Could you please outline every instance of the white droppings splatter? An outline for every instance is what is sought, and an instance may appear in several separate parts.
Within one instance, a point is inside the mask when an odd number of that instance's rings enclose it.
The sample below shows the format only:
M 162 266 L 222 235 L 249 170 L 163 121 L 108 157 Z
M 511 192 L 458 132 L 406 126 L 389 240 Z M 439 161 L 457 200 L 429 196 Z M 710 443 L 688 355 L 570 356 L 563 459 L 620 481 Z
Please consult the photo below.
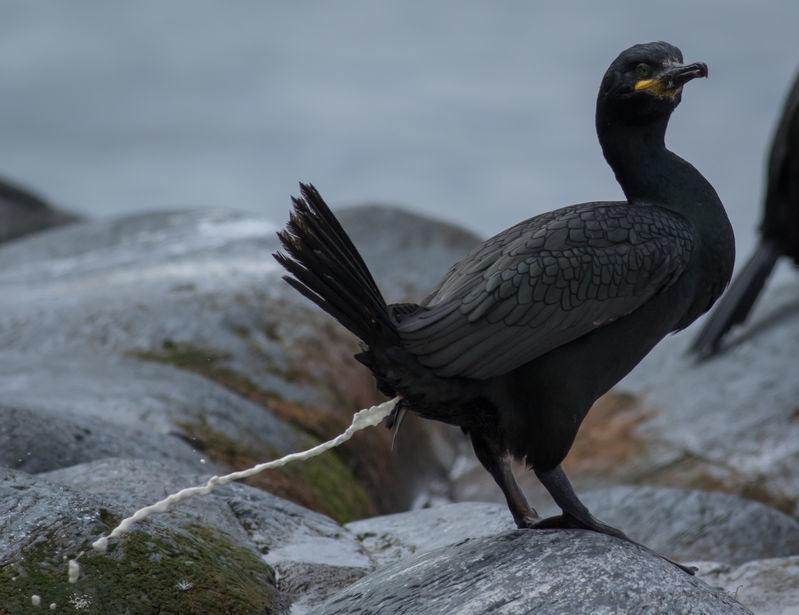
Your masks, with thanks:
M 85 594 L 73 594 L 69 599 L 69 603 L 73 606 L 75 610 L 83 610 L 87 609 L 92 606 L 91 600 L 89 596 Z
M 127 532 L 136 523 L 157 512 L 165 512 L 171 505 L 195 495 L 203 495 L 209 493 L 215 486 L 252 476 L 266 470 L 280 467 L 294 461 L 302 461 L 316 456 L 347 441 L 358 431 L 379 424 L 394 408 L 398 401 L 398 397 L 384 403 L 361 410 L 353 416 L 352 424 L 339 436 L 305 451 L 289 454 L 279 459 L 258 464 L 248 469 L 221 476 L 212 476 L 205 485 L 186 488 L 174 493 L 154 504 L 141 508 L 125 519 L 107 536 L 101 537 L 92 544 L 93 550 L 103 553 L 107 550 L 109 540 Z
M 80 564 L 74 559 L 70 559 L 68 565 L 68 580 L 71 585 L 77 582 L 80 575 Z

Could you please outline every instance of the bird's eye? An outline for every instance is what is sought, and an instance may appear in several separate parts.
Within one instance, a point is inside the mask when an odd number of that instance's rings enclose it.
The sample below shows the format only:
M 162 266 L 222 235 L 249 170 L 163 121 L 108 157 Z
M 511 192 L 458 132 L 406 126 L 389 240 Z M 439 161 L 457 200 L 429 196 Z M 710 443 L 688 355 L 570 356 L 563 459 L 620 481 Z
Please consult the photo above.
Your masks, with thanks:
M 636 73 L 638 77 L 643 79 L 651 77 L 652 72 L 651 67 L 645 63 L 641 63 L 636 66 Z

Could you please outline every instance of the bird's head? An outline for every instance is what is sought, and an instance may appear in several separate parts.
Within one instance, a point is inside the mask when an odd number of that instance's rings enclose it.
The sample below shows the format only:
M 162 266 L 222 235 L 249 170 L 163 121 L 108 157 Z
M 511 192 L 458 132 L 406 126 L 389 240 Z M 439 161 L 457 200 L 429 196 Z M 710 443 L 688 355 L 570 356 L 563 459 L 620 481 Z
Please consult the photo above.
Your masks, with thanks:
M 612 62 L 601 83 L 597 104 L 597 115 L 627 124 L 641 124 L 668 117 L 680 102 L 683 85 L 694 78 L 708 76 L 707 65 L 700 62 L 684 65 L 681 50 L 665 41 L 634 45 L 623 52 Z

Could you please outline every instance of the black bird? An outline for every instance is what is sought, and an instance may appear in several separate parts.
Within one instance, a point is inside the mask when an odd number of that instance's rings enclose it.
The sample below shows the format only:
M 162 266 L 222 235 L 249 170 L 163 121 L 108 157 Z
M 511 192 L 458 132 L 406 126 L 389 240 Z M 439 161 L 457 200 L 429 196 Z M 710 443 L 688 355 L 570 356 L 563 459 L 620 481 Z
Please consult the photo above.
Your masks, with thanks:
M 691 350 L 701 358 L 707 358 L 717 353 L 722 339 L 730 328 L 745 321 L 753 305 L 779 258 L 786 255 L 799 267 L 799 72 L 785 103 L 780 121 L 774 135 L 768 164 L 763 216 L 760 227 L 760 239 L 756 249 L 719 302 L 691 346 Z
M 560 465 L 571 447 L 580 424 L 594 401 L 627 374 L 666 334 L 684 328 L 710 307 L 729 282 L 734 258 L 734 238 L 727 216 L 715 190 L 693 166 L 665 148 L 664 139 L 669 117 L 680 101 L 684 83 L 708 75 L 705 63 L 683 64 L 680 49 L 663 42 L 631 46 L 614 60 L 602 80 L 597 102 L 596 127 L 603 151 L 628 201 L 581 203 L 530 218 L 485 241 L 452 267 L 437 286 L 420 304 L 386 304 L 361 257 L 314 187 L 303 184 L 287 228 L 278 235 L 288 254 L 274 255 L 293 276 L 284 279 L 361 339 L 365 350 L 355 357 L 371 369 L 383 394 L 402 397 L 392 422 L 408 410 L 428 418 L 460 426 L 470 437 L 477 457 L 500 486 L 519 528 L 560 527 L 583 528 L 625 538 L 623 533 L 596 520 L 577 497 Z M 526 500 L 509 468 L 508 454 L 526 461 L 563 511 L 560 516 L 542 520 Z

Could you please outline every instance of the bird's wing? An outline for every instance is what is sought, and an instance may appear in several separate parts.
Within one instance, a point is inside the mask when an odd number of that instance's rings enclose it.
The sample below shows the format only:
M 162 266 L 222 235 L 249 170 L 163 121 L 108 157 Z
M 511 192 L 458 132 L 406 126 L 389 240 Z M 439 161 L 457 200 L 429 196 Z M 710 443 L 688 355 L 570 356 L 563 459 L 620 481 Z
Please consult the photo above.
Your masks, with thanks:
M 680 216 L 655 206 L 620 203 L 590 203 L 559 209 L 523 222 L 486 241 L 451 268 L 437 288 L 421 304 L 420 310 L 400 321 L 399 332 L 405 346 L 438 375 L 486 379 L 509 372 L 539 356 L 636 310 L 654 295 L 673 283 L 685 268 L 693 246 L 690 225 Z

